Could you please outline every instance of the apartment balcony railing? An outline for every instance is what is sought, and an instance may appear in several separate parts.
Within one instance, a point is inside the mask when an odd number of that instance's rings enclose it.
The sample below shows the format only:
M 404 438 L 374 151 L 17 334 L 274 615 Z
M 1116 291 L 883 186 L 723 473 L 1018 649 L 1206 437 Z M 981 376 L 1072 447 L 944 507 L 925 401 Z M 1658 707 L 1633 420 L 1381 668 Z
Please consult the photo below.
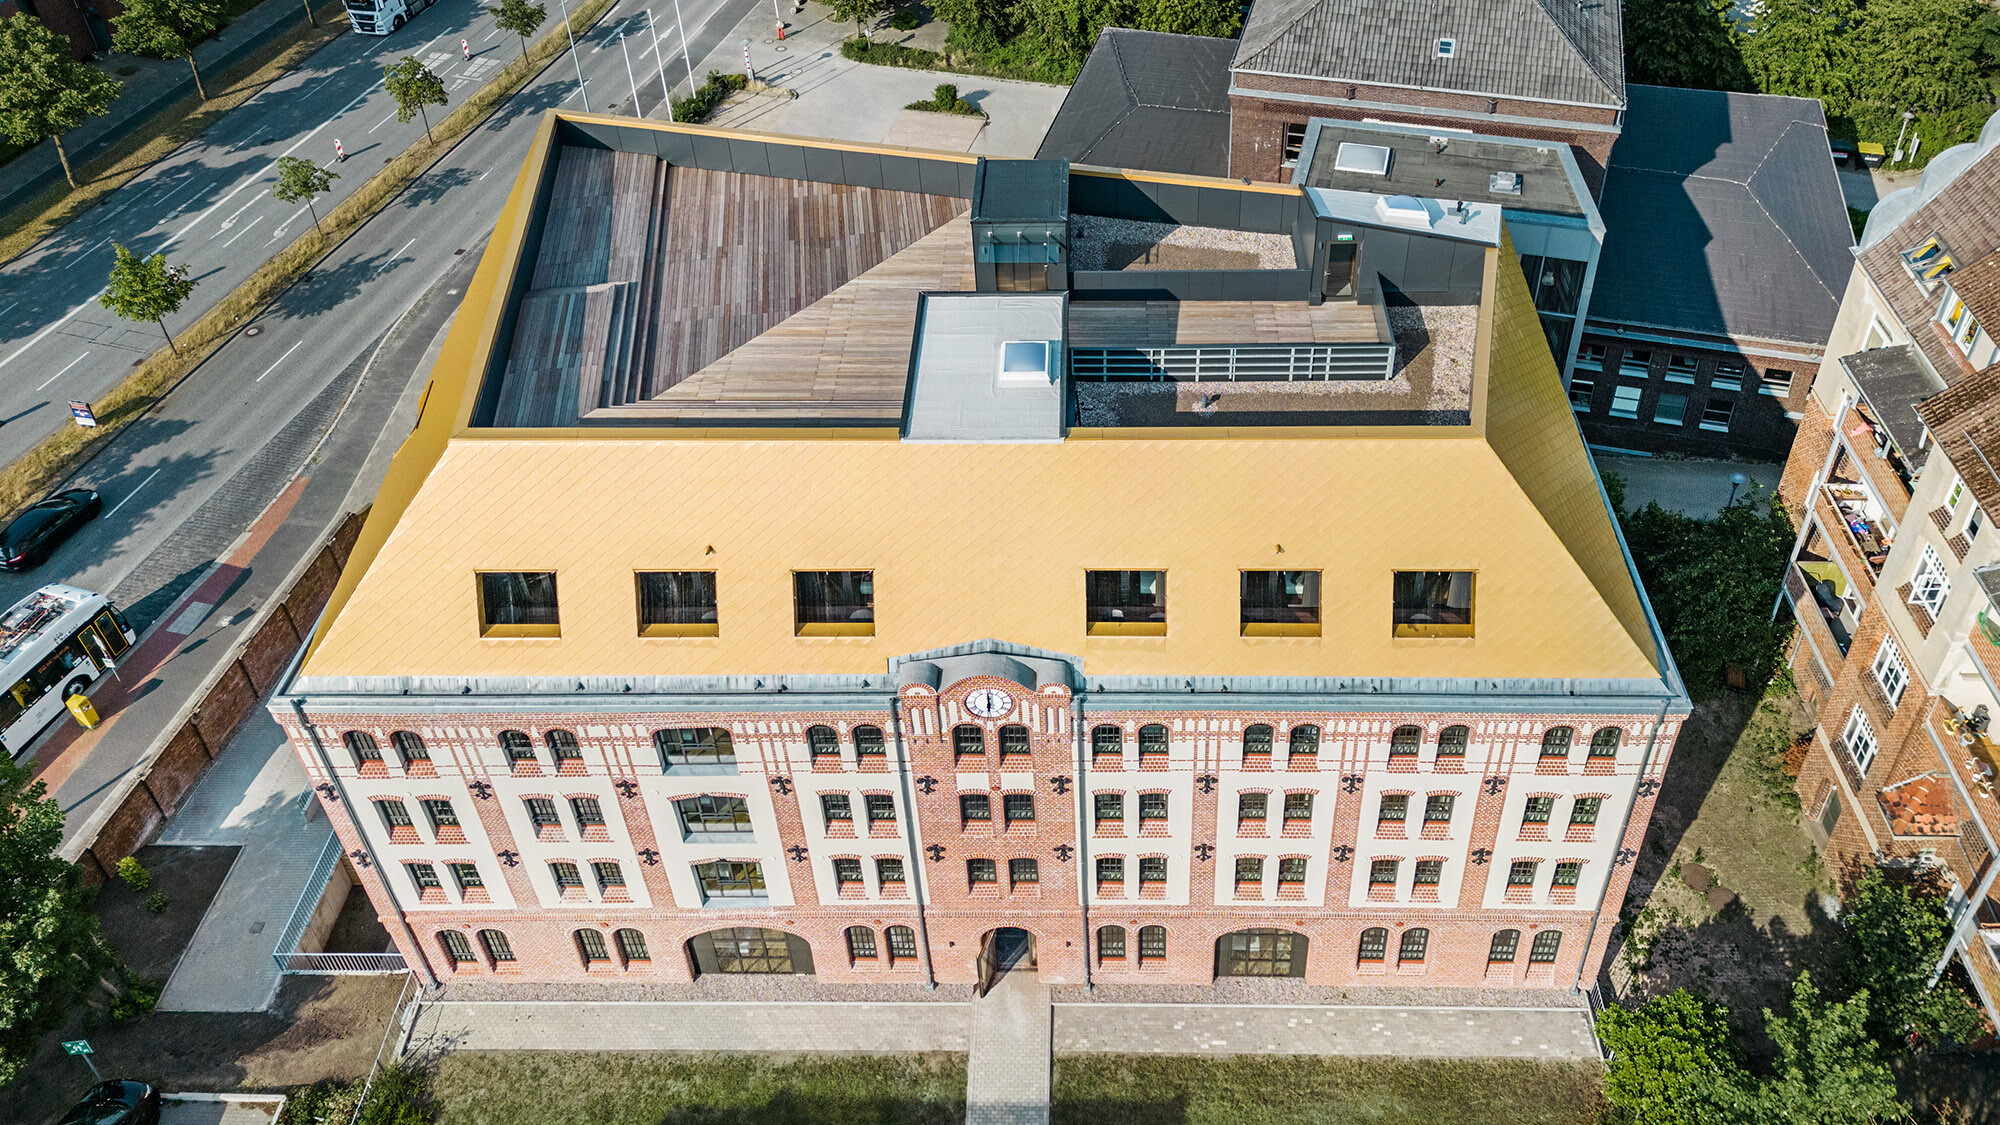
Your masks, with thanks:
M 1833 599 L 1834 607 L 1823 605 L 1813 586 L 1820 580 L 1804 571 L 1800 565 L 1795 565 L 1786 573 L 1785 590 L 1793 605 L 1794 616 L 1800 621 L 1818 655 L 1830 674 L 1836 669 L 1847 653 L 1851 642 L 1851 628 L 1845 618 L 1849 610 L 1837 596 Z
M 1910 476 L 1893 444 L 1879 441 L 1872 425 L 1865 417 L 1853 416 L 1848 419 L 1846 432 L 1841 435 L 1846 454 L 1836 472 L 1843 468 L 1855 469 L 1864 476 L 1888 511 L 1891 518 L 1899 527 L 1906 516 L 1911 496 Z
M 1864 513 L 1865 497 L 1850 494 L 1860 491 L 1851 485 L 1830 484 L 1824 487 L 1815 499 L 1815 510 L 1826 536 L 1840 553 L 1847 572 L 1858 580 L 1865 580 L 1870 595 L 1888 554 L 1893 533 L 1879 521 L 1868 519 Z

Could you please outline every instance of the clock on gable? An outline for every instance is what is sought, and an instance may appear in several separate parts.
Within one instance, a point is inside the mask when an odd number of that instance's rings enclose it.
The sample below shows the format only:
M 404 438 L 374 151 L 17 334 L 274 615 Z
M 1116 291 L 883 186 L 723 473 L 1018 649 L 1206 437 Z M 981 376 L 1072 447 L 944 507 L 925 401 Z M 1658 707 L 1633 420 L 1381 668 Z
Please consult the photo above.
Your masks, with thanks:
M 966 706 L 974 715 L 987 719 L 996 719 L 1009 713 L 1014 708 L 1014 701 L 1011 695 L 1003 690 L 995 688 L 982 688 L 973 690 L 966 698 Z

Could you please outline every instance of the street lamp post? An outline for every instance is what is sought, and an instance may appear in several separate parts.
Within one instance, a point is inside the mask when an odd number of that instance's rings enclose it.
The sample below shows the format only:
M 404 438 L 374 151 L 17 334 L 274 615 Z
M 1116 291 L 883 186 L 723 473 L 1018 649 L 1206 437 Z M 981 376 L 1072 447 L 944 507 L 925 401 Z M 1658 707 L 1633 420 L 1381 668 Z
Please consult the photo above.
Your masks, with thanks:
M 1733 506 L 1739 490 L 1748 483 L 1748 479 L 1742 472 L 1733 472 L 1730 476 L 1731 492 L 1725 508 Z
M 664 55 L 657 32 L 656 24 L 650 7 L 647 11 L 649 30 L 652 36 L 657 68 L 663 91 L 663 104 L 666 108 L 667 116 L 670 122 L 674 121 L 673 108 L 671 104 L 671 91 L 664 72 Z
M 695 92 L 696 88 L 694 72 L 692 67 L 687 38 L 685 34 L 684 23 L 681 13 L 680 0 L 674 0 L 677 28 L 682 41 L 684 62 L 691 95 Z
M 643 116 L 640 105 L 639 94 L 626 40 L 626 35 L 621 31 L 619 38 L 621 49 L 628 72 L 628 82 L 630 86 L 632 97 L 632 111 L 635 116 Z
M 1916 115 L 1913 110 L 1905 110 L 1901 115 L 1903 123 L 1901 127 L 1891 163 L 1901 163 L 1904 156 L 1904 138 Z
M 575 63 L 579 82 L 579 90 L 585 113 L 590 112 L 586 85 L 577 51 L 566 0 L 559 0 L 563 11 L 566 35 L 568 39 L 570 52 Z

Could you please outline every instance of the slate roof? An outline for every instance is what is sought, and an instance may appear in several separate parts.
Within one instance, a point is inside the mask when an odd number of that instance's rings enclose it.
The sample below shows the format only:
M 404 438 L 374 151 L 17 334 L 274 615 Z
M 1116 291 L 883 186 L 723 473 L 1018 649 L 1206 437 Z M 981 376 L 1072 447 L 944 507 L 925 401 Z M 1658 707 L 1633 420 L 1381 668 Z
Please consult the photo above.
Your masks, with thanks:
M 1229 68 L 1236 41 L 1212 37 L 1169 34 L 1122 28 L 1104 28 L 1050 126 L 1037 154 L 1038 159 L 1065 158 L 1079 164 L 1220 177 L 1228 175 L 1230 125 Z
M 1967 371 L 1966 358 L 1931 324 L 1939 299 L 1938 292 L 1925 293 L 1904 267 L 1900 255 L 1934 235 L 1941 237 L 1959 267 L 1947 278 L 1957 291 L 1963 274 L 1973 274 L 1969 288 L 1981 289 L 1980 276 L 1996 268 L 1986 261 L 2000 248 L 2000 210 L 1992 202 L 2000 196 L 2000 146 L 1983 152 L 1909 216 L 1883 234 L 1869 229 L 1869 242 L 1856 259 L 1938 372 L 1949 382 Z M 1933 172 L 1946 158 L 1942 154 L 1933 164 Z M 1888 205 L 1896 196 L 1889 196 L 1876 206 Z M 1989 320 L 1974 307 L 1983 324 Z
M 1568 0 L 1429 0 L 1423 3 L 1386 4 L 1379 0 L 1262 0 L 1251 9 L 1233 67 L 1242 71 L 1467 92 L 1507 97 L 1617 107 L 1626 102 L 1620 4 Z M 1455 40 L 1453 57 L 1437 58 L 1437 39 Z
M 1831 331 L 1852 265 L 1852 230 L 1831 158 L 1823 109 L 1817 100 L 1633 85 L 1624 129 L 1611 154 L 1600 205 L 1607 231 L 1589 314 L 1592 320 L 1823 346 Z

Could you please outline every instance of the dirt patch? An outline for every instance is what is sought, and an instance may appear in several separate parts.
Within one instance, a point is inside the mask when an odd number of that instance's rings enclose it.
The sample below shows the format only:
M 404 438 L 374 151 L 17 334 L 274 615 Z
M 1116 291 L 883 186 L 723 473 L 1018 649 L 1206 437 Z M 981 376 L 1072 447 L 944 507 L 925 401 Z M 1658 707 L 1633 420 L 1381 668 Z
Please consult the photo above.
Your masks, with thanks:
M 141 849 L 136 856 L 152 876 L 148 892 L 141 894 L 114 879 L 100 889 L 97 905 L 103 931 L 120 960 L 134 972 L 164 985 L 239 853 L 239 848 L 219 846 L 152 846 Z M 154 914 L 144 902 L 153 893 L 167 896 L 166 910 Z
M 139 1019 L 93 1027 L 82 1018 L 49 1039 L 28 1071 L 37 1077 L 0 1092 L 0 1121 L 29 1125 L 51 1122 L 93 1082 L 84 1065 L 61 1054 L 60 1039 L 89 1038 L 97 1066 L 108 1076 L 132 1077 L 173 1091 L 279 1091 L 327 1077 L 354 1078 L 368 1073 L 407 977 L 399 976 L 287 977 L 270 1011 L 251 1013 L 158 1012 Z
M 338 953 L 376 953 L 388 951 L 392 948 L 390 936 L 380 921 L 363 888 L 358 884 L 351 887 L 337 919 L 329 932 L 324 951 Z

